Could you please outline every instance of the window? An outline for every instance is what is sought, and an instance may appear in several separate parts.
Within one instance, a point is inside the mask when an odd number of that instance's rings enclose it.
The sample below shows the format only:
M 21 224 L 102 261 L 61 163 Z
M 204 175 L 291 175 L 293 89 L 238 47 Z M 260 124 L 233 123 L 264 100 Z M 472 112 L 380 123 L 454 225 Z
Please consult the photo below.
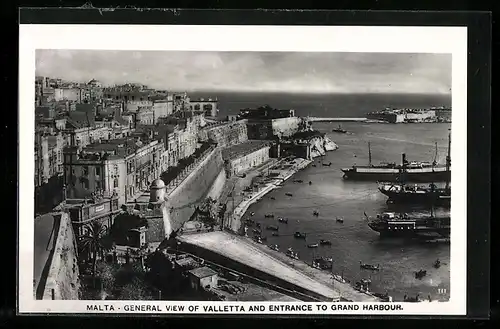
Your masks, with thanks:
M 118 180 L 116 177 L 114 180 L 114 188 L 118 188 L 119 187 L 118 184 Z
M 83 169 L 83 175 L 86 176 L 88 175 L 88 166 L 83 166 L 82 171 Z
M 96 176 L 100 176 L 101 172 L 100 167 L 96 167 L 95 170 L 95 172 Z
M 89 187 L 89 182 L 86 178 L 84 181 L 83 179 L 83 184 L 85 189 L 88 189 Z

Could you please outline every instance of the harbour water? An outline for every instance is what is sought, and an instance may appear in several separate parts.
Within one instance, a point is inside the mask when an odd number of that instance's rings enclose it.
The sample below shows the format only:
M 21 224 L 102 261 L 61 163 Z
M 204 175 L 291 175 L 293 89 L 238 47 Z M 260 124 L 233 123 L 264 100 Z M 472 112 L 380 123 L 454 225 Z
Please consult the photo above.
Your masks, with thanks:
M 379 234 L 369 228 L 363 213 L 370 215 L 389 210 L 410 212 L 429 213 L 428 209 L 395 208 L 386 204 L 386 197 L 379 192 L 375 182 L 343 181 L 340 168 L 369 163 L 367 142 L 371 142 L 372 162 L 401 162 L 401 153 L 405 152 L 409 161 L 433 161 L 435 156 L 435 143 L 438 143 L 437 162 L 445 163 L 449 123 L 415 124 L 375 124 L 351 122 L 341 124 L 351 134 L 338 134 L 331 131 L 338 123 L 315 123 L 314 128 L 327 134 L 339 147 L 338 151 L 330 152 L 322 159 L 316 159 L 315 164 L 299 172 L 281 188 L 273 191 L 248 209 L 247 213 L 255 212 L 254 220 L 265 225 L 279 225 L 280 236 L 274 238 L 268 230 L 263 232 L 268 238 L 267 244 L 279 244 L 281 251 L 291 247 L 298 251 L 301 259 L 310 263 L 312 259 L 319 256 L 332 257 L 334 261 L 333 273 L 341 274 L 353 283 L 361 279 L 371 279 L 371 291 L 383 293 L 387 292 L 396 300 L 402 300 L 405 294 L 412 298 L 418 293 L 423 300 L 430 295 L 433 300 L 450 298 L 449 244 L 410 244 L 406 241 L 380 239 Z M 311 95 L 256 93 L 234 94 L 218 94 L 220 117 L 238 113 L 241 108 L 254 107 L 266 104 L 276 108 L 294 108 L 298 116 L 329 117 L 364 117 L 367 112 L 393 107 L 422 108 L 436 106 L 451 107 L 451 97 L 447 95 Z M 375 272 L 360 269 L 359 261 L 375 265 L 380 264 L 382 270 Z M 333 246 L 322 246 L 313 249 L 307 248 L 307 244 L 317 243 L 321 239 L 329 239 Z M 297 239 L 292 236 L 297 231 L 308 233 L 306 240 Z M 421 269 L 427 270 L 427 275 L 421 279 L 416 279 L 414 273 Z M 433 262 L 439 258 L 442 264 L 439 269 L 432 268 Z M 289 218 L 288 224 L 277 223 L 277 217 Z M 447 209 L 435 209 L 436 215 L 447 213 Z M 264 218 L 265 213 L 273 213 L 275 218 Z M 344 223 L 336 222 L 335 217 L 344 217 Z M 322 166 L 322 162 L 332 162 L 331 166 Z M 314 209 L 320 213 L 318 217 L 313 216 Z M 284 195 L 293 192 L 293 197 Z M 293 180 L 304 180 L 302 184 Z
M 426 124 L 404 125 L 345 123 L 343 127 L 353 134 L 337 134 L 330 132 L 336 125 L 329 123 L 316 123 L 315 128 L 328 134 L 340 147 L 337 151 L 327 153 L 326 157 L 316 159 L 315 164 L 299 172 L 281 188 L 273 191 L 249 208 L 248 212 L 255 212 L 254 220 L 265 225 L 278 224 L 276 217 L 288 217 L 288 224 L 279 224 L 279 237 L 271 236 L 270 232 L 264 232 L 270 244 L 278 244 L 282 250 L 291 247 L 298 251 L 301 259 L 310 263 L 312 259 L 319 256 L 334 258 L 334 272 L 353 282 L 363 279 L 372 279 L 371 290 L 382 293 L 387 292 L 396 300 L 402 300 L 405 294 L 412 297 L 418 294 L 424 299 L 430 295 L 433 300 L 449 296 L 450 287 L 449 260 L 449 245 L 410 244 L 406 241 L 380 239 L 379 234 L 369 228 L 363 214 L 373 215 L 385 211 L 403 211 L 430 214 L 429 209 L 407 208 L 398 209 L 386 204 L 386 197 L 379 192 L 375 182 L 344 181 L 340 168 L 368 162 L 367 141 L 371 142 L 372 162 L 389 161 L 400 162 L 401 152 L 406 152 L 409 160 L 432 161 L 436 152 L 434 142 L 438 143 L 438 161 L 443 162 L 447 151 L 447 134 L 451 124 Z M 375 265 L 380 264 L 382 270 L 375 272 L 360 269 L 359 261 Z M 329 239 L 333 246 L 322 246 L 313 249 L 307 248 L 307 244 L 317 243 L 321 239 Z M 415 278 L 414 272 L 421 269 L 427 270 L 427 276 L 420 280 Z M 292 236 L 297 231 L 307 233 L 306 240 L 297 239 Z M 433 263 L 438 257 L 443 265 L 438 269 L 433 268 Z M 435 209 L 436 215 L 447 213 L 447 209 Z M 263 218 L 266 213 L 274 213 L 275 219 Z M 344 217 L 344 223 L 336 222 L 335 217 Z M 331 166 L 323 166 L 321 162 L 332 162 Z M 318 217 L 313 216 L 314 209 L 320 213 Z M 304 183 L 295 183 L 294 180 L 303 180 Z M 284 193 L 293 193 L 292 198 Z

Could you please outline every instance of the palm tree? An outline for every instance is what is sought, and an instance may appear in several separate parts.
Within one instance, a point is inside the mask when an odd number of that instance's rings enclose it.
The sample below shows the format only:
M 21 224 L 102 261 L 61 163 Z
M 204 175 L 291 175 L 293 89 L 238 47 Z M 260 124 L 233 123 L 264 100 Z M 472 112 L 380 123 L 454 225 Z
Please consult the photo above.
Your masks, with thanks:
M 110 249 L 109 242 L 107 238 L 107 227 L 98 221 L 93 221 L 87 228 L 86 232 L 81 238 L 79 242 L 81 250 L 85 250 L 91 255 L 93 264 L 92 269 L 92 273 L 94 283 L 97 272 L 97 259 L 98 255 L 102 255 L 104 251 Z

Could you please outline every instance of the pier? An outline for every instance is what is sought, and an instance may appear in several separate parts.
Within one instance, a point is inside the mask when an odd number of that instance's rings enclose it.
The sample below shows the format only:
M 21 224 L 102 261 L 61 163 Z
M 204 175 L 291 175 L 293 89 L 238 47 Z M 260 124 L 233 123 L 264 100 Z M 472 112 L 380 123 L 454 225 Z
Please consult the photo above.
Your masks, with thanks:
M 339 300 L 346 300 L 360 302 L 378 302 L 378 298 L 368 294 L 357 291 L 350 285 L 334 281 L 329 273 L 311 267 L 299 260 L 290 259 L 283 253 L 270 250 L 264 245 L 257 244 L 249 239 L 220 231 L 214 232 L 182 235 L 177 238 L 180 243 L 179 248 L 202 257 L 219 263 L 223 262 L 228 267 L 233 267 L 241 272 L 250 273 L 254 276 L 282 287 L 311 297 L 312 300 L 328 301 Z

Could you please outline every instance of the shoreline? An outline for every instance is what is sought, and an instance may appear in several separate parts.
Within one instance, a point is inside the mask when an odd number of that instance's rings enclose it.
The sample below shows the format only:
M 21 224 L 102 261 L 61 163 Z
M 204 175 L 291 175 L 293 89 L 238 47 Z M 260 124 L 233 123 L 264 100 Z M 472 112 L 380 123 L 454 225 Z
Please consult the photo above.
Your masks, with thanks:
M 256 192 L 251 192 L 249 196 L 246 197 L 233 209 L 231 221 L 231 231 L 238 234 L 241 230 L 241 220 L 251 205 L 259 201 L 264 196 L 273 190 L 279 187 L 278 185 L 289 179 L 298 172 L 306 167 L 314 161 L 301 158 L 294 158 L 293 161 L 295 162 L 291 168 L 285 169 L 276 169 L 281 165 L 283 165 L 285 160 L 283 159 L 279 161 L 269 168 L 270 170 L 275 171 L 279 170 L 280 174 L 267 182 L 265 187 Z
M 230 233 L 235 234 L 244 239 L 249 239 L 249 243 L 253 244 L 257 248 L 263 252 L 270 255 L 291 266 L 299 268 L 306 275 L 335 289 L 346 300 L 372 299 L 379 300 L 374 295 L 367 291 L 360 291 L 355 288 L 348 282 L 342 282 L 336 277 L 332 277 L 332 273 L 326 273 L 325 271 L 316 269 L 311 267 L 305 262 L 301 260 L 293 260 L 280 252 L 274 253 L 269 253 L 266 246 L 258 244 L 251 239 L 241 236 L 241 220 L 251 205 L 257 203 L 264 196 L 275 189 L 279 188 L 278 184 L 282 183 L 293 177 L 296 173 L 310 165 L 314 160 L 309 160 L 301 158 L 295 158 L 292 160 L 296 163 L 290 168 L 286 169 L 281 169 L 280 175 L 268 182 L 264 188 L 256 192 L 252 192 L 248 198 L 246 198 L 235 207 L 233 211 Z M 278 167 L 283 164 L 287 160 L 283 159 L 275 163 L 270 169 Z M 234 224 L 237 224 L 237 230 L 234 229 Z M 256 171 L 261 172 L 258 168 Z

